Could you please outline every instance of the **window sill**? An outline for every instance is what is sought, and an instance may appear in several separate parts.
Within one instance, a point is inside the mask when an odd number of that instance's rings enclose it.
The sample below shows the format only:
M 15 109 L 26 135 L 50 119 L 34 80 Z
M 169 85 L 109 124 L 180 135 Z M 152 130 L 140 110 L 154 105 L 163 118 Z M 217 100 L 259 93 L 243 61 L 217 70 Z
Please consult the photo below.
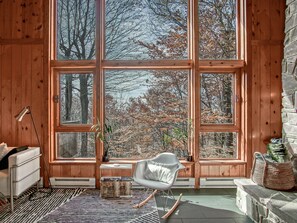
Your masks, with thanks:
M 96 160 L 53 160 L 55 161 L 51 161 L 50 164 L 96 164 Z
M 214 165 L 221 164 L 245 164 L 248 162 L 241 160 L 200 160 L 199 162 L 201 165 L 206 164 Z

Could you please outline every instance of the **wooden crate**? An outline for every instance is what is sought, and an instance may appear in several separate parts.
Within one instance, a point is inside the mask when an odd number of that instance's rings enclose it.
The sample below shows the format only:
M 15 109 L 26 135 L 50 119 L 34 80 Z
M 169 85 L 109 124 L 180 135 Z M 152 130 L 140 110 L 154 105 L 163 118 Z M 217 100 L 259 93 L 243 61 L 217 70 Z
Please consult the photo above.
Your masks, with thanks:
M 100 193 L 102 198 L 115 198 L 125 196 L 130 196 L 132 195 L 131 191 L 132 185 L 132 181 L 130 180 L 109 180 L 103 179 L 105 180 L 101 180 L 100 187 Z

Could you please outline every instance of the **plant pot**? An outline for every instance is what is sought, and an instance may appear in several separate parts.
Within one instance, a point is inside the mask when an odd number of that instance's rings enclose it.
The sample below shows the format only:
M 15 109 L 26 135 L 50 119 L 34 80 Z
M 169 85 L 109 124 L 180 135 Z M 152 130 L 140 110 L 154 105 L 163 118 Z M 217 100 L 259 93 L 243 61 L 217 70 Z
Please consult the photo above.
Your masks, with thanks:
M 193 156 L 187 156 L 187 161 L 192 162 L 193 160 Z
M 109 156 L 108 155 L 104 155 L 102 158 L 102 161 L 105 162 L 109 162 Z

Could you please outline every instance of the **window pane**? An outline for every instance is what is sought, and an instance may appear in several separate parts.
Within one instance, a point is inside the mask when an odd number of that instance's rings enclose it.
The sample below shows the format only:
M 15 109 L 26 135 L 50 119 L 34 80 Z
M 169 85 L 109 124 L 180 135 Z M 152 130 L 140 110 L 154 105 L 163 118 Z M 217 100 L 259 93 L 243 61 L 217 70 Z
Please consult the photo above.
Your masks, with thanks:
M 95 0 L 57 0 L 57 59 L 64 60 L 74 60 L 95 59 Z
M 110 156 L 116 158 L 145 158 L 154 156 L 160 152 L 169 151 L 175 153 L 181 157 L 187 154 L 188 122 L 188 71 L 172 71 L 158 70 L 148 71 L 132 70 L 130 71 L 107 71 L 105 77 L 106 91 L 105 100 L 106 118 L 113 128 L 113 132 L 110 143 Z
M 233 104 L 232 100 L 233 96 L 233 78 L 235 76 L 231 73 L 202 73 L 201 76 L 201 124 L 230 124 L 234 123 L 233 118 Z
M 60 77 L 60 124 L 68 125 L 75 124 L 91 124 L 93 115 L 93 74 L 61 74 Z
M 236 50 L 236 0 L 200 0 L 199 3 L 199 41 L 200 51 L 199 55 L 201 59 L 237 59 Z
M 233 159 L 237 158 L 237 135 L 236 133 L 226 132 L 206 132 L 204 133 L 200 133 L 200 158 L 222 158 Z
M 170 0 L 166 1 L 160 0 L 145 1 L 133 0 L 106 0 L 106 17 L 105 26 L 106 30 L 105 43 L 106 48 L 104 56 L 108 59 L 121 60 L 146 59 L 183 59 L 188 58 L 187 33 L 187 0 Z
M 56 134 L 57 138 L 57 158 L 91 158 L 95 157 L 95 137 L 94 133 L 80 132 L 70 132 L 66 133 L 58 133 Z

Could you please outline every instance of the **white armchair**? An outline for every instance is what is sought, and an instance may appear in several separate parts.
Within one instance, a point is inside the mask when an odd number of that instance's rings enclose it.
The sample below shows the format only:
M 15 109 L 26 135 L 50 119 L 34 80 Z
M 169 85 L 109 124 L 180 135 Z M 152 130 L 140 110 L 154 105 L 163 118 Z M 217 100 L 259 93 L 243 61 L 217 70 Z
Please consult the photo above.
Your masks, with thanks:
M 14 154 L 10 155 L 8 159 L 8 165 L 9 165 L 8 169 L 0 170 L 0 192 L 6 197 L 10 197 L 11 210 L 13 213 L 14 207 L 13 202 L 13 198 L 17 197 L 29 188 L 35 184 L 39 185 L 38 184 L 40 179 L 40 147 L 29 147 L 28 149 Z
M 159 191 L 163 192 L 166 196 L 166 200 L 165 205 L 166 207 L 168 195 L 174 197 L 171 188 L 176 180 L 178 173 L 178 171 L 185 168 L 179 161 L 175 154 L 171 153 L 162 153 L 151 159 L 137 161 L 135 169 L 133 176 L 134 182 L 135 182 L 149 189 L 153 189 L 154 191 L 148 198 L 133 207 L 139 208 L 145 204 L 150 199 Z M 178 205 L 181 199 L 182 195 L 181 193 L 179 197 L 175 203 L 172 207 L 162 218 L 166 218 L 170 216 Z

